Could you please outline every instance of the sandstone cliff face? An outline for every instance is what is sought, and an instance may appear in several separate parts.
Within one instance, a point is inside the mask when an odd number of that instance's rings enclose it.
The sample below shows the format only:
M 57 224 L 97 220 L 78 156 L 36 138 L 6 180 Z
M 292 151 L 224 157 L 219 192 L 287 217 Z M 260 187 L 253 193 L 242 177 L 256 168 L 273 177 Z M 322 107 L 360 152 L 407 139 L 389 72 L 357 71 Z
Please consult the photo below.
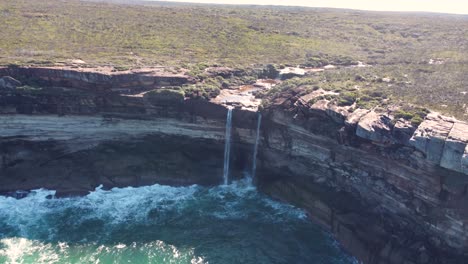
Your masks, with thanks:
M 404 120 L 395 120 L 391 113 L 359 109 L 352 112 L 346 107 L 337 107 L 323 100 L 310 105 L 294 94 L 285 94 L 262 112 L 261 137 L 258 156 L 257 184 L 261 190 L 276 198 L 290 202 L 307 210 L 313 219 L 334 233 L 343 246 L 365 263 L 463 263 L 468 257 L 468 173 L 467 124 L 432 112 L 418 128 Z M 0 98 L 0 152 L 0 192 L 4 193 L 17 190 L 44 187 L 58 190 L 60 195 L 85 194 L 101 184 L 107 187 L 162 183 L 180 185 L 197 183 L 218 185 L 222 180 L 222 166 L 226 109 L 220 105 L 200 100 L 185 100 L 181 102 L 158 102 L 106 93 L 95 93 L 80 95 L 46 94 L 15 95 L 5 91 Z M 257 113 L 235 109 L 233 115 L 233 150 L 231 164 L 233 178 L 242 177 L 242 172 L 250 170 L 257 117 Z
M 101 184 L 106 188 L 121 186 L 138 186 L 159 183 L 175 185 L 206 184 L 210 185 L 221 183 L 224 146 L 224 120 L 226 111 L 224 107 L 197 100 L 187 100 L 184 104 L 162 105 L 152 105 L 139 99 L 143 105 L 139 112 L 131 109 L 136 106 L 133 98 L 128 102 L 124 100 L 117 103 L 119 107 L 93 107 L 93 115 L 80 111 L 89 107 L 86 100 L 70 108 L 66 115 L 52 115 L 43 109 L 49 109 L 38 101 L 33 100 L 34 108 L 43 110 L 28 115 L 8 113 L 0 116 L 0 157 L 0 193 L 6 193 L 21 189 L 26 190 L 41 188 L 46 188 L 58 190 L 59 195 L 87 194 Z M 235 154 L 245 147 L 241 144 L 233 148 L 233 176 L 240 177 L 242 166 L 235 166 L 242 157 Z M 11 102 L 4 106 L 12 111 Z
M 468 197 L 467 193 L 468 177 L 465 170 L 468 129 L 465 123 L 433 113 L 429 114 L 424 122 L 417 128 L 402 120 L 395 121 L 391 114 L 360 110 L 350 113 L 320 101 L 308 106 L 298 97 L 285 95 L 285 100 L 267 109 L 263 131 L 263 143 L 259 157 L 261 171 L 258 175 L 261 188 L 275 197 L 289 201 L 308 210 L 311 217 L 330 229 L 348 249 L 366 263 L 461 263 L 468 251 Z M 445 253 L 455 250 L 461 257 L 451 257 Z

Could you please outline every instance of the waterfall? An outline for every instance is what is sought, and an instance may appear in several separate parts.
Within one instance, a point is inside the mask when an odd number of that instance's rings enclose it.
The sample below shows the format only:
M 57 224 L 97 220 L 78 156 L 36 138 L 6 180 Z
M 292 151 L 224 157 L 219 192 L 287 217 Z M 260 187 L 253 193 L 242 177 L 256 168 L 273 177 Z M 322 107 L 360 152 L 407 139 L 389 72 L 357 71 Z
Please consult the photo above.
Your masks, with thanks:
M 256 136 L 254 146 L 253 157 L 252 170 L 251 174 L 253 179 L 255 178 L 256 170 L 256 159 L 258 151 L 258 146 L 260 134 L 260 129 L 262 116 L 261 113 L 258 113 L 257 125 Z
M 224 183 L 226 185 L 228 184 L 229 176 L 229 170 L 230 152 L 231 136 L 232 116 L 232 110 L 233 109 L 229 108 L 227 114 L 226 126 L 225 141 L 224 163 L 223 175 Z

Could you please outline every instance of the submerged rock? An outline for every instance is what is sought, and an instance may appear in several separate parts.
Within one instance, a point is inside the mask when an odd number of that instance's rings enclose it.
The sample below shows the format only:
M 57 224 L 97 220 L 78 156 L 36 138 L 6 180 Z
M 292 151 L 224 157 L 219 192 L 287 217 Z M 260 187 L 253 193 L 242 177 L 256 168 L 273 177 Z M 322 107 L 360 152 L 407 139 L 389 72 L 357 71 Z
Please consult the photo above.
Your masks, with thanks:
M 0 195 L 5 195 L 3 196 L 11 197 L 17 199 L 22 199 L 28 196 L 30 192 L 31 191 L 18 190 L 16 191 L 0 192 Z

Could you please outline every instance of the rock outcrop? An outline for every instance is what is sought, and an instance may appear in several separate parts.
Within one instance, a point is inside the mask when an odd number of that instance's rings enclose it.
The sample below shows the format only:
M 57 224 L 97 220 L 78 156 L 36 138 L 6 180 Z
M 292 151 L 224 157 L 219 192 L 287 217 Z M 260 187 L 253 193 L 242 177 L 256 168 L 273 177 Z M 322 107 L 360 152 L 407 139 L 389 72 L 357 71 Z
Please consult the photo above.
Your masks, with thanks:
M 357 125 L 356 135 L 360 137 L 371 141 L 377 143 L 385 145 L 393 143 L 394 138 L 392 134 L 391 124 L 391 120 L 388 116 L 379 114 L 372 111 L 359 118 Z
M 418 129 L 410 140 L 410 144 L 423 153 L 424 153 L 428 160 L 436 164 L 440 164 L 442 158 L 445 142 L 454 125 L 455 120 L 450 118 L 443 117 L 434 113 L 428 115 L 425 121 L 420 125 Z
M 466 159 L 466 149 L 468 142 L 468 124 L 460 122 L 455 122 L 445 142 L 442 157 L 440 164 L 442 167 L 467 174 L 462 165 L 464 163 L 463 160 Z
M 272 100 L 272 104 L 262 109 L 262 125 L 258 156 L 256 179 L 259 189 L 275 198 L 289 202 L 305 209 L 313 220 L 332 232 L 347 250 L 365 263 L 463 263 L 468 257 L 468 124 L 431 112 L 419 126 L 402 119 L 395 120 L 391 111 L 366 110 L 334 105 L 326 100 L 312 101 L 293 89 Z M 178 185 L 198 183 L 217 184 L 221 182 L 226 108 L 214 102 L 192 99 L 169 102 L 151 101 L 144 97 L 130 97 L 104 92 L 80 93 L 16 93 L 0 91 L 0 193 L 6 193 L 43 187 L 57 189 L 60 195 L 82 195 L 102 184 L 106 187 L 161 183 Z M 249 170 L 255 134 L 257 114 L 238 107 L 233 114 L 233 131 L 231 168 L 233 177 L 242 177 L 242 171 Z
M 442 116 L 436 113 L 430 113 L 422 124 L 418 128 L 410 140 L 410 144 L 423 153 L 429 161 L 448 169 L 466 174 L 468 175 L 466 168 L 466 163 L 468 139 L 468 124 L 454 119 Z

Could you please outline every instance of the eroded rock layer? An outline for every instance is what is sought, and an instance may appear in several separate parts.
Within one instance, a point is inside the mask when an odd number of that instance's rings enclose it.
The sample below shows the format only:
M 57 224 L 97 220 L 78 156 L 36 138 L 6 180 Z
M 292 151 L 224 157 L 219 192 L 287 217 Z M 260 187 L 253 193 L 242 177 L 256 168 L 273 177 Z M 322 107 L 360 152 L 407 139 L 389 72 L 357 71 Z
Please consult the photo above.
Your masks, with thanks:
M 181 73 L 175 73 L 167 71 L 163 68 L 152 68 L 129 71 L 130 70 L 120 71 L 116 71 L 115 69 L 107 67 L 102 67 L 90 69 L 86 69 L 69 67 L 0 67 L 0 76 L 11 76 L 17 79 L 24 80 L 27 82 L 32 82 L 50 86 L 56 86 L 72 88 L 85 89 L 96 91 L 108 90 L 112 89 L 117 90 L 127 89 L 132 90 L 157 88 L 161 86 L 180 85 L 187 83 L 193 82 L 193 79 Z

